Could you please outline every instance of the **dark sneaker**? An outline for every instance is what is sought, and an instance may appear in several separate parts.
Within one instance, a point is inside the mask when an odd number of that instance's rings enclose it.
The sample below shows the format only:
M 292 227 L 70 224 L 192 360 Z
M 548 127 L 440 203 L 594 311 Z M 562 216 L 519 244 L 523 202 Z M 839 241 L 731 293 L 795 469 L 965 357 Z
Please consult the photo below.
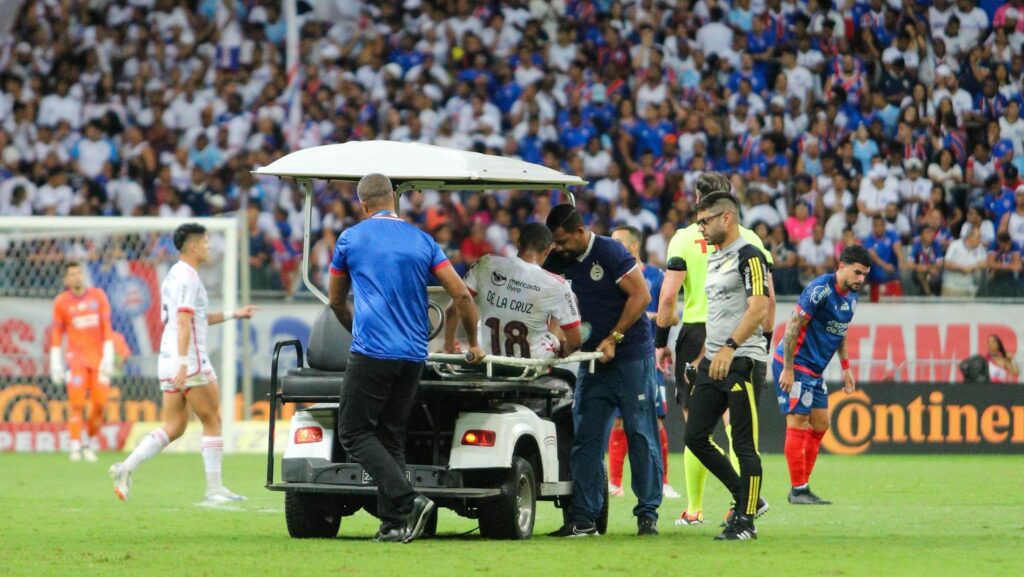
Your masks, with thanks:
M 820 498 L 811 491 L 809 487 L 801 489 L 793 488 L 788 496 L 788 502 L 792 504 L 803 505 L 828 505 L 832 504 L 832 501 Z
M 640 536 L 659 535 L 657 527 L 657 521 L 655 518 L 648 516 L 640 516 L 637 520 L 638 531 L 637 535 Z
M 757 539 L 757 532 L 752 518 L 744 515 L 737 515 L 732 518 L 723 532 L 714 538 L 716 540 L 748 540 Z
M 765 499 L 759 497 L 758 503 L 758 507 L 753 518 L 759 518 L 769 510 L 769 505 Z M 723 521 L 720 525 L 720 527 L 727 527 L 731 521 L 735 514 L 735 504 L 730 508 Z
M 434 502 L 428 498 L 422 495 L 418 495 L 414 498 L 412 511 L 409 516 L 407 525 L 405 530 L 406 532 L 403 542 L 408 543 L 420 537 L 424 530 L 431 513 L 435 507 Z
M 380 529 L 375 536 L 373 540 L 377 542 L 403 542 L 407 534 L 405 527 L 395 527 L 388 529 Z
M 555 537 L 566 537 L 571 538 L 578 537 L 599 536 L 595 523 L 591 522 L 573 522 L 565 525 L 558 530 L 547 534 L 548 536 Z

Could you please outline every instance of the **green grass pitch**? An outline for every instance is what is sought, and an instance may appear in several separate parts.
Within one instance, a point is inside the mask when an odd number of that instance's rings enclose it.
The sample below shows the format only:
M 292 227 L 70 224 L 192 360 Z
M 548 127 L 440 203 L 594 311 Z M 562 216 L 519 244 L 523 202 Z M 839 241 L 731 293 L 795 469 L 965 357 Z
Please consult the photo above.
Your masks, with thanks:
M 9 576 L 306 576 L 549 575 L 553 576 L 716 575 L 759 576 L 793 575 L 866 576 L 1024 576 L 1024 464 L 1019 456 L 876 456 L 842 457 L 822 455 L 812 481 L 815 491 L 837 503 L 828 507 L 795 507 L 784 502 L 788 484 L 782 455 L 765 456 L 764 493 L 772 508 L 758 523 L 759 541 L 725 543 L 712 541 L 727 504 L 725 491 L 711 478 L 705 505 L 709 523 L 695 529 L 672 525 L 685 500 L 666 500 L 661 509 L 660 537 L 636 538 L 631 497 L 613 498 L 609 534 L 596 538 L 560 540 L 542 536 L 559 525 L 560 513 L 549 502 L 540 503 L 534 539 L 527 542 L 486 541 L 475 535 L 475 522 L 442 510 L 437 537 L 405 545 L 373 543 L 374 519 L 364 513 L 344 519 L 338 540 L 292 540 L 286 533 L 282 495 L 262 489 L 266 461 L 258 456 L 227 456 L 224 475 L 228 486 L 251 499 L 234 510 L 213 510 L 194 505 L 204 490 L 200 455 L 162 455 L 144 465 L 136 474 L 130 503 L 118 502 L 105 471 L 116 455 L 104 454 L 98 464 L 70 463 L 64 455 L 0 455 L 0 459 L 2 510 L 0 575 Z M 680 492 L 684 490 L 681 455 L 672 455 L 671 481 Z

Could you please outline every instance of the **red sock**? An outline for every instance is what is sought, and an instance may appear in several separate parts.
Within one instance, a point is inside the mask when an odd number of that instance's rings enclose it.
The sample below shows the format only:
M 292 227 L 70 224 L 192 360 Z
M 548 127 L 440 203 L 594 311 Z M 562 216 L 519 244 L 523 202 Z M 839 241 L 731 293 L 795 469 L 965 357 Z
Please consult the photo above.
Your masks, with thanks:
M 820 432 L 809 429 L 808 428 L 804 446 L 804 457 L 805 483 L 809 480 L 818 456 L 821 441 L 826 432 Z
M 625 431 L 621 428 L 613 428 L 611 432 L 609 446 L 609 468 L 610 482 L 614 485 L 621 487 L 622 483 L 623 469 L 623 464 L 628 447 Z
M 663 484 L 668 484 L 668 449 L 669 451 L 667 432 L 665 428 L 659 428 L 660 432 L 661 454 L 662 454 L 664 471 L 663 478 Z
M 806 472 L 805 465 L 806 460 L 804 453 L 806 440 L 809 436 L 810 429 L 800 429 L 791 427 L 787 427 L 785 446 L 784 450 L 791 480 L 791 485 L 795 487 L 806 484 L 808 476 Z

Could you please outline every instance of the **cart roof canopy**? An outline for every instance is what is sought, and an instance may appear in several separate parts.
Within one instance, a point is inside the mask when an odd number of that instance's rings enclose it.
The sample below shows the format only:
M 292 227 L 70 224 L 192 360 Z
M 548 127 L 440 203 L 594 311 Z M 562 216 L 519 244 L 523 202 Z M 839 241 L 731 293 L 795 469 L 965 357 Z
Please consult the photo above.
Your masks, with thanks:
M 472 188 L 511 188 L 517 185 L 526 185 L 532 188 L 586 185 L 585 180 L 543 166 L 521 160 L 424 144 L 378 140 L 374 141 L 356 141 L 318 146 L 296 151 L 254 171 L 255 174 L 283 177 L 352 181 L 357 181 L 367 174 L 380 173 L 389 177 L 395 186 L 411 181 L 442 182 L 450 189 L 462 184 Z

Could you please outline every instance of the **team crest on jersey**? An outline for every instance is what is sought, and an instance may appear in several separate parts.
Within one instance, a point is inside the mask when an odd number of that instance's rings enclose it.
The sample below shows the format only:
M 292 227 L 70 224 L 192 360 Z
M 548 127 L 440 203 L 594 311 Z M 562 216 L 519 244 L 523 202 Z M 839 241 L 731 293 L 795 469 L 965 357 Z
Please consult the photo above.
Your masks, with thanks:
M 840 310 L 845 312 L 851 310 L 850 304 L 849 304 L 845 302 L 840 306 Z
M 595 281 L 599 281 L 603 278 L 604 274 L 604 270 L 599 263 L 594 263 L 590 271 L 590 275 L 591 279 Z
M 491 282 L 496 286 L 504 286 L 507 282 L 507 277 L 502 272 L 498 271 L 492 271 L 491 278 Z
M 806 407 L 812 406 L 813 398 L 813 390 L 809 389 L 803 393 L 801 397 L 801 404 Z

